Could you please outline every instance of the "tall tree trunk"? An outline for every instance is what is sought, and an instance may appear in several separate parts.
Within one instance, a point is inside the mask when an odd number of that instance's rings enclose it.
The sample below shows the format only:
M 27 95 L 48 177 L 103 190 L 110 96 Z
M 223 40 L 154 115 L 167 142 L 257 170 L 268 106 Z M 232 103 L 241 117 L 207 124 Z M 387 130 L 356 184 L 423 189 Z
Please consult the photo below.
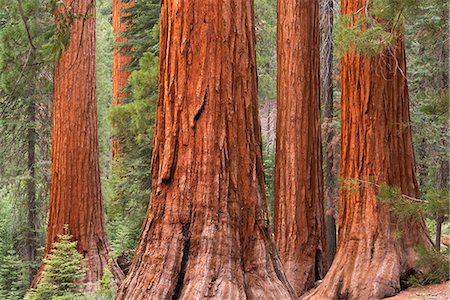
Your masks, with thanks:
M 322 39 L 321 52 L 322 97 L 324 116 L 324 122 L 323 127 L 325 139 L 325 162 L 324 167 L 325 189 L 325 210 L 327 254 L 327 260 L 330 266 L 336 253 L 337 241 L 335 218 L 335 206 L 338 194 L 337 181 L 335 162 L 336 145 L 335 141 L 336 135 L 333 127 L 334 115 L 333 78 L 333 44 L 334 0 L 321 0 Z
M 319 21 L 319 0 L 302 1 L 298 0 L 279 0 L 278 6 L 277 53 L 278 68 L 277 89 L 277 114 L 276 139 L 274 227 L 276 243 L 287 277 L 299 295 L 314 285 L 315 280 L 322 278 L 326 269 L 326 255 L 323 192 L 320 109 L 320 44 Z
M 112 9 L 112 23 L 115 40 L 115 47 L 113 57 L 113 64 L 112 75 L 113 81 L 112 85 L 113 91 L 112 90 L 113 96 L 112 104 L 117 105 L 122 104 L 128 95 L 125 89 L 128 83 L 128 79 L 131 72 L 125 69 L 130 63 L 132 59 L 131 53 L 127 53 L 128 49 L 119 47 L 127 40 L 123 35 L 124 31 L 128 30 L 130 25 L 123 22 L 123 18 L 128 15 L 123 11 L 135 5 L 133 0 L 125 4 L 122 0 L 113 0 Z M 112 141 L 113 147 L 113 158 L 117 156 L 117 154 L 120 149 L 119 143 L 116 139 Z
M 293 299 L 295 295 L 283 272 L 270 230 L 265 192 L 262 158 L 260 125 L 258 116 L 255 42 L 253 1 L 243 0 L 215 1 L 193 0 L 189 1 L 162 1 L 161 13 L 159 99 L 157 111 L 152 170 L 153 180 L 152 197 L 138 247 L 130 270 L 118 293 L 118 299 L 198 299 L 202 298 L 227 299 Z
M 443 137 L 441 141 L 444 152 L 439 163 L 439 169 L 437 175 L 437 183 L 438 189 L 443 190 L 449 190 L 450 168 L 450 163 L 447 150 L 448 151 L 450 142 L 448 138 L 448 130 L 449 128 L 448 123 L 445 123 L 442 129 L 442 137 Z M 448 97 L 449 85 L 449 71 L 447 67 L 444 67 L 443 66 L 438 87 L 444 95 Z M 435 247 L 439 252 L 441 248 L 441 244 L 442 226 L 446 219 L 444 215 L 436 215 L 436 232 Z M 445 66 L 448 61 L 449 51 L 448 45 L 445 41 L 442 44 L 442 49 L 439 61 L 440 61 L 441 65 Z M 446 19 L 447 15 L 447 10 L 442 11 L 442 18 Z
M 425 192 L 426 191 L 427 179 L 428 175 L 427 152 L 427 143 L 425 138 L 423 138 L 419 143 L 417 146 L 418 148 L 417 153 L 419 158 L 419 162 L 417 167 L 418 171 L 419 186 L 421 192 Z
M 29 178 L 27 182 L 27 227 L 26 238 L 25 255 L 26 261 L 30 264 L 29 271 L 29 279 L 31 283 L 36 271 L 35 265 L 36 261 L 37 226 L 36 186 L 36 135 L 36 105 L 33 98 L 30 101 L 28 108 L 28 119 L 29 125 L 27 135 L 27 139 L 28 143 L 27 148 Z
M 70 41 L 59 60 L 55 65 L 54 78 L 52 145 L 52 157 L 50 199 L 50 210 L 48 220 L 47 236 L 44 256 L 47 257 L 52 248 L 52 244 L 58 240 L 58 234 L 62 234 L 64 224 L 68 224 L 71 233 L 78 242 L 77 249 L 86 259 L 85 265 L 88 269 L 85 290 L 95 290 L 98 286 L 97 282 L 101 278 L 110 258 L 105 226 L 100 183 L 97 118 L 96 95 L 95 40 L 95 1 L 73 0 L 66 0 L 64 5 L 57 5 L 56 21 L 58 25 L 62 17 L 69 15 L 76 16 L 70 23 Z M 112 271 L 118 281 L 122 279 L 123 275 L 117 265 L 113 263 Z M 33 282 L 33 286 L 37 286 L 42 276 L 43 264 Z M 74 11 L 65 11 L 69 8 Z
M 350 51 L 342 58 L 342 98 L 341 109 L 342 125 L 341 168 L 340 173 L 342 180 L 341 189 L 339 223 L 339 247 L 334 261 L 322 284 L 308 298 L 313 299 L 380 299 L 397 293 L 400 289 L 401 276 L 415 269 L 416 255 L 415 249 L 418 245 L 433 246 L 421 217 L 400 221 L 390 210 L 387 204 L 377 202 L 376 185 L 369 182 L 400 187 L 403 194 L 419 198 L 419 188 L 416 180 L 414 156 L 411 135 L 408 90 L 407 86 L 404 38 L 399 36 L 397 43 L 392 48 L 377 56 L 367 56 Z M 342 15 L 350 15 L 365 5 L 365 0 L 343 0 L 342 5 Z
M 437 183 L 438 189 L 443 190 L 449 190 L 449 183 L 450 163 L 445 154 L 442 159 L 439 163 L 439 169 L 437 175 Z M 435 217 L 436 223 L 436 231 L 435 246 L 438 251 L 440 251 L 441 247 L 442 226 L 446 219 L 444 215 L 438 213 Z M 448 149 L 449 144 L 447 138 L 448 127 L 446 124 L 444 127 L 444 139 L 442 142 L 444 149 Z

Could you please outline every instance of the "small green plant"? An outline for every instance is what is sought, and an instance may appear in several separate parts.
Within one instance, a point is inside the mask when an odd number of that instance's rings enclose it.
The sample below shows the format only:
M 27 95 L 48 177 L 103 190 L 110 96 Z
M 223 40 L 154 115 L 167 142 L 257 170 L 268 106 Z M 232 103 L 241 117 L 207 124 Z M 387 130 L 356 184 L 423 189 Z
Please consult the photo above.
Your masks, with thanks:
M 83 256 L 76 250 L 77 241 L 73 241 L 73 238 L 69 231 L 68 225 L 64 225 L 64 234 L 59 235 L 59 241 L 54 243 L 52 251 L 44 261 L 45 265 L 41 281 L 36 289 L 31 290 L 25 299 L 30 300 L 53 300 L 74 299 L 83 295 L 79 292 L 83 285 L 82 281 L 86 275 L 86 269 L 82 267 L 83 263 Z
M 26 266 L 28 266 L 20 258 L 18 254 L 13 250 L 8 250 L 4 255 L 0 253 L 0 299 L 5 300 L 14 300 L 22 298 L 27 288 L 28 282 L 28 274 Z
M 111 267 L 111 263 L 110 261 L 110 266 L 104 269 L 104 273 L 101 280 L 99 282 L 100 287 L 97 291 L 96 293 L 99 298 L 107 300 L 111 299 L 111 300 L 115 299 L 116 291 L 113 274 L 112 273 L 110 269 Z
M 418 273 L 412 275 L 407 278 L 404 283 L 409 286 L 420 286 L 429 284 L 438 283 L 442 282 L 448 279 L 450 272 L 448 261 L 448 250 L 444 253 L 442 253 L 433 249 L 427 250 L 424 246 L 419 246 L 416 251 L 418 255 L 417 268 L 422 271 Z

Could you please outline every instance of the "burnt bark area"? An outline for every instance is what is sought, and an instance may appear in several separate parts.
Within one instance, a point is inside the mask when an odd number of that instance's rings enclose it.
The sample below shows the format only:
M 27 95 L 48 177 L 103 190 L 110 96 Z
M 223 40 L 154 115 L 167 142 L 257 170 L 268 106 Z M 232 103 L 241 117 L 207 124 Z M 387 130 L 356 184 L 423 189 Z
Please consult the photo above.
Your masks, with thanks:
M 403 194 L 419 198 L 419 189 L 416 177 L 410 125 L 409 98 L 407 86 L 404 40 L 401 35 L 394 46 L 381 55 L 370 57 L 350 51 L 342 59 L 342 80 L 341 117 L 342 124 L 341 145 L 341 185 L 339 223 L 339 245 L 335 259 L 330 269 L 320 286 L 305 298 L 310 299 L 380 299 L 400 292 L 402 276 L 416 269 L 416 246 L 421 245 L 430 248 L 432 244 L 423 221 L 420 217 L 403 220 L 398 219 L 390 210 L 388 206 L 377 201 L 376 185 L 369 183 L 382 184 L 400 187 Z M 346 15 L 356 11 L 366 2 L 345 0 L 342 4 L 342 13 Z
M 227 299 L 293 299 L 295 295 L 282 270 L 269 225 L 263 174 L 260 125 L 258 117 L 256 63 L 253 1 L 212 1 L 194 0 L 190 1 L 162 1 L 161 12 L 159 98 L 157 109 L 152 168 L 153 186 L 150 204 L 137 249 L 130 271 L 118 293 L 118 299 L 200 299 L 204 298 Z
M 274 190 L 275 194 L 274 223 L 275 240 L 285 272 L 298 295 L 313 287 L 316 280 L 323 277 L 327 267 L 326 254 L 323 185 L 320 107 L 320 44 L 319 21 L 319 0 L 300 1 L 278 1 L 277 57 L 278 63 L 277 94 L 277 109 L 275 179 Z
M 50 253 L 54 242 L 58 241 L 58 235 L 63 233 L 63 225 L 68 224 L 70 232 L 78 243 L 77 250 L 86 258 L 85 265 L 87 270 L 84 289 L 89 291 L 98 288 L 98 282 L 102 277 L 104 269 L 108 267 L 110 258 L 105 225 L 100 182 L 96 95 L 95 46 L 95 1 L 66 0 L 64 5 L 57 5 L 56 24 L 62 20 L 58 19 L 67 12 L 65 8 L 70 7 L 74 16 L 81 16 L 73 19 L 70 25 L 70 42 L 55 65 L 54 78 L 52 141 L 52 158 L 50 192 L 50 208 L 48 220 L 47 235 L 44 258 Z M 123 274 L 114 260 L 112 266 L 112 272 L 118 283 L 122 280 Z M 43 263 L 31 286 L 36 287 L 42 277 Z
M 334 89 L 333 80 L 333 39 L 334 13 L 334 0 L 321 0 L 321 24 L 322 34 L 321 57 L 321 81 L 322 83 L 321 96 L 324 120 L 323 121 L 322 134 L 324 137 L 324 143 L 323 148 L 325 149 L 324 164 L 324 197 L 326 232 L 327 256 L 327 262 L 330 267 L 336 253 L 337 243 L 336 223 L 335 216 L 338 199 L 337 169 L 338 159 L 337 155 L 338 153 L 338 146 L 336 141 L 337 135 L 333 127 L 334 115 L 334 98 L 333 93 Z

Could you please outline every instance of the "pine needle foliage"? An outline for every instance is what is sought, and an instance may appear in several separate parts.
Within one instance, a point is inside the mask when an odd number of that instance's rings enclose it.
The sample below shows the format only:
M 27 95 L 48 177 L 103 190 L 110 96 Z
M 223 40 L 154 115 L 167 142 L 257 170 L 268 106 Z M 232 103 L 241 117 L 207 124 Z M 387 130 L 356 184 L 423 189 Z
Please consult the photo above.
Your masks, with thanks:
M 64 234 L 59 235 L 59 241 L 54 243 L 51 253 L 44 261 L 45 265 L 41 281 L 37 288 L 31 291 L 27 296 L 27 300 L 50 300 L 72 299 L 82 295 L 79 291 L 83 285 L 82 281 L 86 275 L 86 270 L 83 266 L 83 256 L 76 250 L 77 241 L 73 241 L 73 236 L 69 233 L 68 225 L 64 225 Z
M 450 270 L 448 261 L 449 257 L 448 249 L 443 253 L 440 252 L 433 249 L 429 250 L 422 246 L 417 248 L 416 252 L 418 256 L 417 266 L 419 270 L 424 270 L 408 277 L 404 282 L 407 286 L 420 286 L 437 283 L 440 283 L 448 279 L 450 275 Z
M 347 52 L 355 52 L 364 54 L 369 56 L 378 55 L 390 49 L 403 34 L 403 25 L 405 20 L 409 18 L 413 18 L 420 14 L 424 6 L 428 5 L 428 2 L 436 0 L 419 1 L 417 0 L 367 0 L 366 4 L 361 7 L 353 14 L 340 16 L 337 22 L 334 37 L 336 44 L 336 56 L 341 57 Z
M 114 285 L 114 278 L 112 273 L 109 266 L 108 268 L 107 268 L 105 268 L 104 273 L 102 278 L 99 282 L 100 288 L 99 288 L 96 293 L 98 299 L 99 298 L 103 300 L 111 300 L 115 299 L 116 293 L 116 289 Z
M 411 201 L 403 195 L 399 187 L 382 184 L 378 189 L 377 198 L 381 203 L 388 204 L 392 212 L 401 219 L 419 217 L 424 214 L 424 215 L 433 219 L 439 216 L 443 216 L 447 221 L 449 213 L 448 208 L 450 207 L 449 190 L 430 190 L 425 196 L 426 200 L 421 200 L 423 202 Z

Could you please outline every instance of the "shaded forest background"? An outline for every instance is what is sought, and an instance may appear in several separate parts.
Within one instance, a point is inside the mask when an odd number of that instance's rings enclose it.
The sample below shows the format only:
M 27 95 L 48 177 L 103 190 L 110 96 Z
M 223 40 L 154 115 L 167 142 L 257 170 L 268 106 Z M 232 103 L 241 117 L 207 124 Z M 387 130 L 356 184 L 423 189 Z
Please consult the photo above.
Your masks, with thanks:
M 0 299 L 20 299 L 28 289 L 30 278 L 42 259 L 48 207 L 51 152 L 51 121 L 53 60 L 64 47 L 53 42 L 54 27 L 51 1 L 29 0 L 21 1 L 22 11 L 15 1 L 0 0 L 0 114 Z M 111 18 L 111 1 L 97 0 L 97 86 L 101 174 L 109 241 L 114 256 L 127 261 L 133 256 L 150 197 L 151 189 L 150 167 L 152 152 L 154 117 L 158 92 L 159 0 L 140 1 L 129 11 L 136 25 L 126 33 L 127 43 L 114 46 Z M 420 188 L 424 199 L 448 199 L 448 3 L 444 0 L 427 0 L 405 6 L 405 27 L 409 88 L 411 99 L 411 122 Z M 263 149 L 269 211 L 273 215 L 273 188 L 276 111 L 276 0 L 255 0 L 260 114 L 263 138 Z M 335 13 L 334 60 L 331 74 L 323 63 L 322 81 L 332 74 L 334 107 L 331 117 L 323 117 L 323 152 L 328 154 L 325 164 L 333 164 L 326 171 L 337 177 L 339 165 L 339 139 L 340 123 L 339 100 L 339 62 L 341 49 L 352 34 L 340 29 L 339 3 L 335 2 L 333 8 Z M 112 107 L 112 57 L 114 49 L 120 50 L 133 48 L 133 59 L 128 67 L 131 72 L 128 88 L 129 96 L 123 104 Z M 427 215 L 426 224 L 432 234 L 436 234 L 436 222 L 443 222 L 442 234 L 450 236 L 450 226 L 447 222 L 448 210 L 436 215 Z M 368 36 L 360 36 L 360 42 L 369 52 L 379 46 Z M 122 155 L 112 158 L 112 139 L 119 141 Z M 337 216 L 337 208 L 332 206 L 327 209 L 327 216 Z M 322 29 L 327 29 L 326 14 L 323 13 Z M 325 57 L 329 48 L 323 47 L 321 55 Z M 325 139 L 330 133 L 333 139 Z M 325 7 L 329 1 L 323 1 Z

